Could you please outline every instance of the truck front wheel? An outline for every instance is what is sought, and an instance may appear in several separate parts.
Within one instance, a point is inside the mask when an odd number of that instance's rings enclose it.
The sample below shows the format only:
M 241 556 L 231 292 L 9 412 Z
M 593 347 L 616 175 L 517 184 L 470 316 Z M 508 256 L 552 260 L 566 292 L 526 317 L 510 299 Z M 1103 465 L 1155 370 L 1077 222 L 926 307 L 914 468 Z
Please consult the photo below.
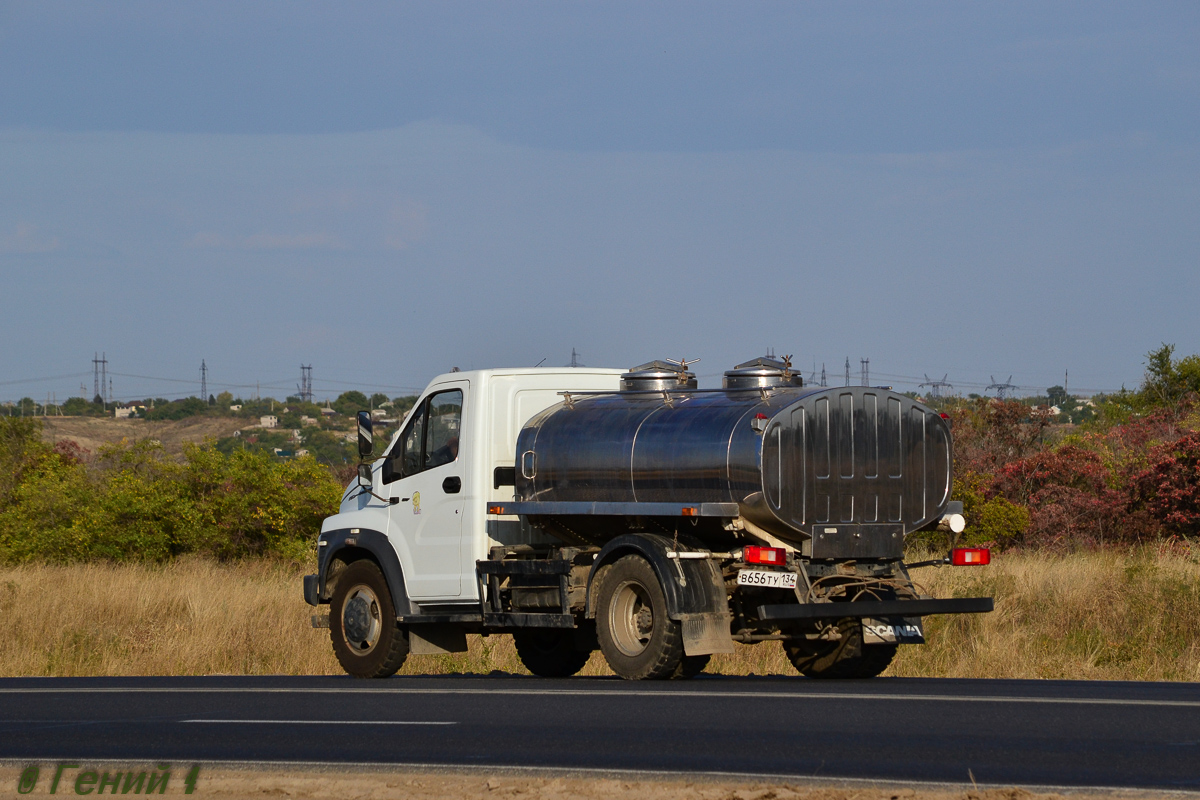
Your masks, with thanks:
M 684 656 L 680 624 L 668 617 L 666 599 L 654 570 L 643 557 L 630 555 L 617 560 L 604 574 L 597 598 L 597 634 L 601 650 L 608 664 L 617 675 L 629 680 L 662 679 L 674 676 Z
M 404 663 L 409 651 L 407 634 L 398 624 L 386 580 L 376 564 L 366 559 L 351 563 L 339 576 L 331 599 L 330 630 L 333 649 L 340 664 L 349 675 L 362 678 L 382 678 L 392 676 Z
M 532 674 L 542 677 L 569 677 L 580 671 L 590 658 L 590 652 L 581 651 L 576 647 L 574 630 L 534 629 L 512 633 L 517 653 L 522 663 Z

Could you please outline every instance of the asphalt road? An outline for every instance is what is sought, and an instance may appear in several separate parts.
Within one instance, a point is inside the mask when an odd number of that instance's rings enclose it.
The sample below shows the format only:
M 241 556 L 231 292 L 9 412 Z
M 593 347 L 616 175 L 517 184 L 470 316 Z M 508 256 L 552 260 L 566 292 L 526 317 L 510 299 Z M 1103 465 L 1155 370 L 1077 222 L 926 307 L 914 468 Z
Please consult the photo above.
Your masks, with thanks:
M 703 677 L 687 682 L 631 684 L 614 679 L 470 677 L 396 678 L 371 682 L 342 678 L 236 677 L 97 679 L 0 679 L 0 758 L 47 762 L 66 759 L 280 761 L 721 772 L 752 775 L 965 782 L 996 784 L 1200 789 L 1200 684 L 1163 684 L 905 679 L 829 682 L 792 678 Z

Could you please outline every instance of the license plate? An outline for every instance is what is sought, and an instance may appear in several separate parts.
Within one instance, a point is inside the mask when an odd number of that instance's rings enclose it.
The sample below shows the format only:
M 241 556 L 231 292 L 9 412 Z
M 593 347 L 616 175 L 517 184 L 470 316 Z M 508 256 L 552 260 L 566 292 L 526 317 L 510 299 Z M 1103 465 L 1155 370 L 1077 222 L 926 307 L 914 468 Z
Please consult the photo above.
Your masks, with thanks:
M 737 585 L 770 588 L 795 589 L 797 582 L 797 577 L 795 573 L 763 570 L 743 569 L 738 571 Z
M 921 644 L 925 642 L 920 618 L 894 618 L 888 619 L 862 618 L 863 644 Z

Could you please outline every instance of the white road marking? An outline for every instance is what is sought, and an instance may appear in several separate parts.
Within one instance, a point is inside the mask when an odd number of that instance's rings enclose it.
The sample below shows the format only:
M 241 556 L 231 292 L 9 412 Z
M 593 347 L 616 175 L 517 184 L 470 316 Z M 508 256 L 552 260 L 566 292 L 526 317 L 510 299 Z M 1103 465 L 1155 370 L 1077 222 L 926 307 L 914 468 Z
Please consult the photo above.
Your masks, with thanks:
M 231 687 L 227 688 L 213 687 L 106 687 L 82 688 L 21 687 L 17 688 L 0 688 L 0 695 L 43 694 L 349 694 L 436 696 L 440 695 L 515 696 L 632 697 L 644 700 L 660 698 L 729 698 L 761 700 L 847 700 L 1017 704 L 1141 706 L 1159 707 L 1200 708 L 1200 700 L 1164 700 L 1125 698 L 1076 698 L 1017 696 L 901 694 L 897 693 L 796 692 L 746 691 L 645 690 L 495 689 L 372 688 Z
M 402 721 L 384 720 L 380 721 L 372 720 L 277 720 L 255 719 L 188 719 L 179 721 L 183 723 L 223 724 L 289 724 L 354 725 L 401 725 L 424 726 L 438 726 L 457 725 L 458 721 Z

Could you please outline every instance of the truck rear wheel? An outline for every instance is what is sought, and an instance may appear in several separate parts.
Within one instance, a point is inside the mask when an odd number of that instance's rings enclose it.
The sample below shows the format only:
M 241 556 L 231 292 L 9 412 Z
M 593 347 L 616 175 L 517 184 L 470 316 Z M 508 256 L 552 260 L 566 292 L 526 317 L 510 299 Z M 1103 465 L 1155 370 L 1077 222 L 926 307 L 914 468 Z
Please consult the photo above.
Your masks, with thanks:
M 391 676 L 404 664 L 409 651 L 407 633 L 398 625 L 391 596 L 385 579 L 377 565 L 368 560 L 360 560 L 351 564 L 340 574 L 331 599 L 330 631 L 333 650 L 340 664 L 349 675 L 362 678 L 382 678 Z
M 617 675 L 629 680 L 660 679 L 672 677 L 680 667 L 684 656 L 680 624 L 668 617 L 666 599 L 654 570 L 644 558 L 630 554 L 618 560 L 605 572 L 597 598 L 597 634 L 601 650 L 608 664 Z
M 576 648 L 574 630 L 533 629 L 512 633 L 518 656 L 525 667 L 533 674 L 542 677 L 568 677 L 574 675 L 585 666 L 591 654 Z
M 711 655 L 707 655 L 689 656 L 685 655 L 681 660 L 679 665 L 671 676 L 672 679 L 690 679 L 702 673 L 705 669 L 711 659 Z
M 876 677 L 889 666 L 897 650 L 897 645 L 891 644 L 863 645 L 861 622 L 856 619 L 841 619 L 837 625 L 842 638 L 836 641 L 813 640 L 801 640 L 784 643 L 785 654 L 801 675 L 812 678 L 857 679 Z

